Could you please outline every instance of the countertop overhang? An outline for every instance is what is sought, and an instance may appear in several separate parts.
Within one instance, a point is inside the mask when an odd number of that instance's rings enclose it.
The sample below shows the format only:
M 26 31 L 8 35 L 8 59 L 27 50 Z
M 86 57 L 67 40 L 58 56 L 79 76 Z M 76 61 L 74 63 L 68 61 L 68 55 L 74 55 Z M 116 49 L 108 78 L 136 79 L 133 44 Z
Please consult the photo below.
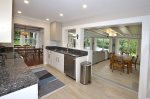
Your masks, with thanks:
M 64 47 L 52 46 L 46 46 L 46 49 L 49 50 L 53 51 L 67 55 L 72 55 L 70 56 L 78 57 L 87 56 L 88 54 L 88 52 L 86 51 L 81 50 L 73 49 L 68 48 L 68 49 Z
M 38 83 L 38 79 L 34 73 L 30 70 L 24 62 L 23 58 L 20 57 L 20 56 L 13 52 L 8 52 L 10 53 L 0 53 L 3 54 L 7 55 L 7 59 L 4 66 L 0 66 L 0 96 L 2 96 L 16 91 L 30 86 Z

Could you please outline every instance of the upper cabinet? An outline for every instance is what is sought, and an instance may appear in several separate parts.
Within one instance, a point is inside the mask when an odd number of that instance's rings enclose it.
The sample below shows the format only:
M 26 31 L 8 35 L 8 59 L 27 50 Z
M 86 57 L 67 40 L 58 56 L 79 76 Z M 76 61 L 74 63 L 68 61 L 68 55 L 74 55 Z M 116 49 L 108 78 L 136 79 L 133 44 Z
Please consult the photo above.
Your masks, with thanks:
M 54 41 L 61 41 L 62 39 L 62 24 L 58 22 L 52 22 L 50 25 L 50 39 Z
M 12 36 L 11 32 L 12 34 L 12 0 L 0 0 L 0 43 L 11 43 L 11 37 L 12 39 L 11 35 Z

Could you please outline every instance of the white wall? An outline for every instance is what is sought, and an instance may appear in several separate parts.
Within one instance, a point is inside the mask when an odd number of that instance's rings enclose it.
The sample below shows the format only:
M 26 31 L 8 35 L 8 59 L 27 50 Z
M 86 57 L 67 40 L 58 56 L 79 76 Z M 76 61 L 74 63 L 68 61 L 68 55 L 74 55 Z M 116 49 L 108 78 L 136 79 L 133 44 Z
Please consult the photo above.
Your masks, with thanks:
M 139 99 L 143 99 L 150 98 L 148 95 L 148 94 L 150 90 L 150 88 L 148 88 L 148 83 L 150 83 L 150 76 L 148 79 L 148 70 L 150 73 L 150 68 L 149 64 L 150 58 L 150 46 L 149 48 L 150 44 L 150 15 L 147 16 L 142 16 L 129 18 L 114 20 L 110 21 L 98 22 L 93 23 L 83 24 L 72 26 L 67 26 L 63 27 L 63 38 L 62 45 L 63 47 L 66 42 L 67 42 L 65 38 L 64 40 L 65 34 L 66 36 L 65 31 L 68 29 L 78 29 L 78 30 L 80 29 L 92 27 L 97 27 L 115 25 L 127 24 L 136 23 L 142 23 L 142 35 L 141 52 L 141 66 L 140 73 L 139 90 L 138 95 Z M 82 43 L 81 39 L 80 40 Z

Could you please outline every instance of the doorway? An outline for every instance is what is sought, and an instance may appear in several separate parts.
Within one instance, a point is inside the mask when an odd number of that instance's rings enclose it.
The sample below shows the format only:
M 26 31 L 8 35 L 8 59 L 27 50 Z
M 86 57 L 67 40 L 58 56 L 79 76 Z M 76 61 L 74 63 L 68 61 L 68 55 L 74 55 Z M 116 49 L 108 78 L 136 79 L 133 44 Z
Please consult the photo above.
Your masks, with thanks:
M 14 24 L 14 50 L 23 57 L 25 62 L 27 66 L 33 66 L 41 64 L 43 64 L 43 53 L 44 37 L 43 39 L 44 35 L 44 30 L 43 28 L 30 26 L 18 24 Z
M 99 27 L 86 28 L 84 34 L 84 49 L 88 50 L 92 50 L 92 62 L 93 66 L 92 67 L 92 71 L 93 75 L 95 75 L 109 81 L 119 85 L 135 91 L 138 92 L 139 80 L 140 66 L 141 46 L 141 38 L 142 28 L 142 24 L 138 23 L 136 24 L 131 24 L 115 25 L 111 26 Z M 132 70 L 133 71 L 128 72 L 129 69 L 123 67 L 124 69 L 120 74 L 120 71 L 115 68 L 112 73 L 112 70 L 110 66 L 112 64 L 110 64 L 112 53 L 115 53 L 115 55 L 120 56 L 127 56 L 131 59 L 128 61 L 132 64 L 130 66 Z M 136 59 L 136 63 L 135 61 Z

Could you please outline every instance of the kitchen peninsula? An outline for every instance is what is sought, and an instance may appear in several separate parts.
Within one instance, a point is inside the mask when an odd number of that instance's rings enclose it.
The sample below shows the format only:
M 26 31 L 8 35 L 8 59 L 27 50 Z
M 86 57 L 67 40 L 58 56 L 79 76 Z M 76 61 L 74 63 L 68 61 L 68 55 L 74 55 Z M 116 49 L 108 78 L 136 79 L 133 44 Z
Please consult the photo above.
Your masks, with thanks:
M 74 49 L 67 48 L 63 47 L 53 46 L 46 46 L 47 52 L 47 63 L 51 66 L 55 68 L 63 73 L 65 73 L 65 74 L 78 82 L 80 81 L 80 63 L 84 61 L 87 61 L 88 59 L 88 52 L 86 51 Z
M 0 53 L 3 54 L 8 57 L 7 58 L 5 64 L 6 65 L 0 65 L 0 93 L 1 99 L 24 99 L 24 96 L 27 99 L 38 99 L 38 79 L 26 65 L 24 62 L 24 61 L 17 53 L 13 52 L 8 52 L 10 53 Z

